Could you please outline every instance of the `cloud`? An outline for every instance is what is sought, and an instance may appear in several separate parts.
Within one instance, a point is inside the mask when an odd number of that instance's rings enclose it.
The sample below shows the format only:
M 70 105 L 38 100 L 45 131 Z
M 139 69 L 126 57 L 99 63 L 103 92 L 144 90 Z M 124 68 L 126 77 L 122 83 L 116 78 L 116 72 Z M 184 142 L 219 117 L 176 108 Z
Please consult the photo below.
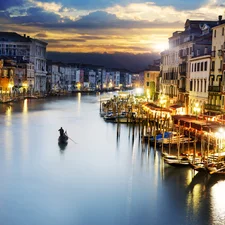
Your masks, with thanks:
M 74 51 L 95 51 L 105 52 L 110 51 L 149 52 L 157 46 L 163 46 L 168 42 L 168 38 L 175 30 L 183 30 L 186 19 L 203 20 L 217 20 L 219 14 L 224 15 L 224 1 L 220 0 L 210 0 L 197 8 L 190 9 L 189 6 L 181 10 L 177 10 L 177 4 L 182 0 L 175 0 L 175 4 L 171 7 L 171 1 L 165 0 L 161 0 L 156 3 L 142 0 L 126 0 L 122 3 L 118 0 L 101 0 L 97 1 L 91 0 L 82 1 L 62 0 L 49 1 L 45 0 L 17 0 L 18 6 L 13 5 L 15 1 L 10 0 L 5 3 L 0 2 L 0 7 L 9 9 L 0 11 L 0 22 L 1 30 L 27 33 L 32 37 L 40 38 L 49 41 L 48 48 L 56 50 L 57 47 L 61 51 L 69 50 Z M 193 0 L 182 2 L 183 5 L 188 4 L 193 4 Z M 84 5 L 88 6 L 85 9 Z
M 0 10 L 5 10 L 9 8 L 14 6 L 23 5 L 25 1 L 26 0 L 1 0 L 0 3 Z
M 43 23 L 43 24 L 47 22 L 48 23 L 53 23 L 58 22 L 61 20 L 60 16 L 54 13 L 45 11 L 41 8 L 37 8 L 33 7 L 31 8 L 29 8 L 26 12 L 26 16 L 20 16 L 12 17 L 12 22 L 19 24 L 28 24 Z
M 44 39 L 49 43 L 61 43 L 65 42 L 63 43 L 68 42 L 86 42 L 86 40 L 85 39 L 75 38 L 70 38 L 72 39 L 68 38 L 64 38 L 60 39 Z
M 34 36 L 37 38 L 47 38 L 49 36 L 45 33 L 39 33 Z
M 104 9 L 108 7 L 111 7 L 118 4 L 118 5 L 125 6 L 128 4 L 133 3 L 146 3 L 146 0 L 122 0 L 124 1 L 118 0 L 90 0 L 63 0 L 63 3 L 64 7 L 71 8 L 75 8 L 79 10 L 95 10 Z M 157 1 L 157 4 L 161 6 L 169 6 L 173 3 L 174 7 L 180 10 L 197 8 L 198 7 L 206 1 L 204 0 L 198 0 L 200 1 L 192 0 L 187 1 L 179 0 L 173 0 L 173 2 L 170 1 L 172 0 L 161 0 Z M 62 3 L 62 0 L 54 0 L 54 2 L 51 0 L 39 0 L 40 3 L 47 4 L 51 4 L 53 3 L 59 5 Z M 151 5 L 151 2 L 147 2 L 150 3 Z
M 97 11 L 89 14 L 80 18 L 79 20 L 75 21 L 71 20 L 68 18 L 62 18 L 57 14 L 50 12 L 46 12 L 39 8 L 30 8 L 27 12 L 27 16 L 19 16 L 12 19 L 14 23 L 21 23 L 25 25 L 41 27 L 47 29 L 106 29 L 127 29 L 140 28 L 138 29 L 145 28 L 164 28 L 169 26 L 172 27 L 176 27 L 182 24 L 177 21 L 173 21 L 173 22 L 169 24 L 164 22 L 158 21 L 154 21 L 150 22 L 146 20 L 137 20 L 119 19 L 116 15 L 109 13 L 101 11 Z
M 135 53 L 148 52 L 148 53 L 152 52 L 151 49 L 145 46 L 146 47 L 135 46 L 129 45 L 125 45 L 107 44 L 100 45 L 96 44 L 90 44 L 86 45 L 82 44 L 62 44 L 59 46 L 61 46 L 63 50 L 62 52 L 69 52 L 67 51 L 74 52 L 87 52 L 87 49 L 89 49 L 89 52 L 95 52 L 95 53 L 99 52 L 103 53 L 105 52 L 109 53 L 122 52 L 137 52 Z M 54 51 L 58 48 L 58 44 L 56 43 L 54 43 L 48 46 L 49 51 Z

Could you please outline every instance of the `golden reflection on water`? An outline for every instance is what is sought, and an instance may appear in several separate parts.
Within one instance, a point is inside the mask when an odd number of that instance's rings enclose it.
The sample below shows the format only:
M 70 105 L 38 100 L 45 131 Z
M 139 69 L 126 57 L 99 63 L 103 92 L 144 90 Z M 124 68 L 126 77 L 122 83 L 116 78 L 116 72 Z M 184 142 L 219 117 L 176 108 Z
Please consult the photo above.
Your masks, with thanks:
M 12 107 L 9 105 L 6 110 L 5 115 L 6 113 L 5 120 L 5 124 L 6 126 L 4 134 L 5 135 L 4 138 L 5 157 L 6 161 L 9 162 L 11 161 L 12 155 L 12 146 L 13 140 L 11 128 L 12 122 Z
M 23 103 L 23 114 L 27 114 L 28 110 L 28 106 L 27 99 L 25 99 Z
M 199 210 L 200 202 L 200 198 L 202 194 L 202 185 L 200 184 L 196 184 L 193 188 L 192 192 L 188 194 L 187 202 L 188 210 L 194 212 L 192 213 L 196 216 L 198 214 Z
M 211 209 L 212 215 L 212 220 L 214 224 L 224 224 L 225 214 L 225 204 L 224 195 L 225 185 L 225 181 L 219 181 L 219 182 L 212 186 L 211 191 L 211 203 L 212 211 Z
M 23 126 L 21 130 L 22 130 L 22 137 L 21 148 L 23 160 L 24 158 L 25 160 L 28 152 L 28 137 L 29 139 L 28 132 L 29 132 L 28 129 L 28 102 L 26 98 L 23 103 L 23 108 L 22 113 L 23 111 L 22 120 Z
M 77 96 L 77 101 L 78 105 L 77 109 L 80 116 L 80 110 L 81 112 L 80 108 L 81 104 L 81 93 L 79 92 Z
M 11 126 L 12 122 L 11 124 L 12 116 L 12 107 L 10 106 L 8 106 L 6 110 L 5 124 L 7 127 Z

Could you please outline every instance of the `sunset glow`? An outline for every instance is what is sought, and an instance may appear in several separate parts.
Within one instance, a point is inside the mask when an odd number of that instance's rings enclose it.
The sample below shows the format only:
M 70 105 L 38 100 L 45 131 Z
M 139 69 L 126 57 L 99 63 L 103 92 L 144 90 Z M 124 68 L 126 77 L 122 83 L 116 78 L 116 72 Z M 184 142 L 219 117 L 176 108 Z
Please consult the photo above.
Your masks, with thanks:
M 116 0 L 112 2 L 106 1 L 98 2 L 91 0 L 88 5 L 83 1 L 76 1 L 60 0 L 52 1 L 42 0 L 38 1 L 30 0 L 18 0 L 17 2 L 9 1 L 1 2 L 0 7 L 0 19 L 1 31 L 13 31 L 21 34 L 25 33 L 31 37 L 41 39 L 48 42 L 48 51 L 69 52 L 106 52 L 110 53 L 117 52 L 143 53 L 160 52 L 168 48 L 168 39 L 175 30 L 183 30 L 183 25 L 187 19 L 206 20 L 216 20 L 219 14 L 224 15 L 224 8 L 221 0 L 210 0 L 206 2 L 202 0 L 197 3 L 193 0 L 185 3 L 181 6 L 177 0 L 171 1 L 166 0 L 154 2 L 138 1 L 139 2 Z

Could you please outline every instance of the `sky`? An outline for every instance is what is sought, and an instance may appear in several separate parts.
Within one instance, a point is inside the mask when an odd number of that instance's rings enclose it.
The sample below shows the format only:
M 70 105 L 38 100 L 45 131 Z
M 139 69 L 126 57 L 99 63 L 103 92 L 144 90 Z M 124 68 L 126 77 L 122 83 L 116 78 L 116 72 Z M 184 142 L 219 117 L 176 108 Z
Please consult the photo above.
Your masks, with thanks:
M 168 47 L 168 38 L 175 31 L 184 29 L 184 24 L 187 19 L 202 20 L 217 20 L 219 15 L 225 16 L 225 2 L 221 0 L 159 0 L 152 2 L 141 0 L 37 0 L 0 0 L 0 31 L 5 31 L 16 32 L 22 35 L 26 34 L 34 38 L 40 39 L 48 42 L 47 51 L 70 52 L 92 52 L 105 53 L 126 52 L 135 54 L 160 52 Z

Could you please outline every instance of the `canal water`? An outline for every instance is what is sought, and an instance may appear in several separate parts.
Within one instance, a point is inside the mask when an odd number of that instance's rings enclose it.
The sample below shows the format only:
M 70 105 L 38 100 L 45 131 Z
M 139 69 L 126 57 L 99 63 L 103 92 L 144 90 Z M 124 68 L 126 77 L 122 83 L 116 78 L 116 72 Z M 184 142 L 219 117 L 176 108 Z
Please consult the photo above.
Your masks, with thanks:
M 141 144 L 137 129 L 133 131 L 125 124 L 120 126 L 120 135 L 117 135 L 117 124 L 107 123 L 99 116 L 100 95 L 91 95 L 77 94 L 73 96 L 48 99 L 27 100 L 15 103 L 0 105 L 0 225 L 115 225 L 190 225 L 225 224 L 225 203 L 224 198 L 225 182 L 221 180 L 214 180 L 207 176 L 196 174 L 189 168 L 178 169 L 164 164 L 160 152 Z M 70 138 L 68 145 L 64 148 L 58 146 L 57 138 L 59 134 L 58 130 L 61 126 L 66 129 Z

